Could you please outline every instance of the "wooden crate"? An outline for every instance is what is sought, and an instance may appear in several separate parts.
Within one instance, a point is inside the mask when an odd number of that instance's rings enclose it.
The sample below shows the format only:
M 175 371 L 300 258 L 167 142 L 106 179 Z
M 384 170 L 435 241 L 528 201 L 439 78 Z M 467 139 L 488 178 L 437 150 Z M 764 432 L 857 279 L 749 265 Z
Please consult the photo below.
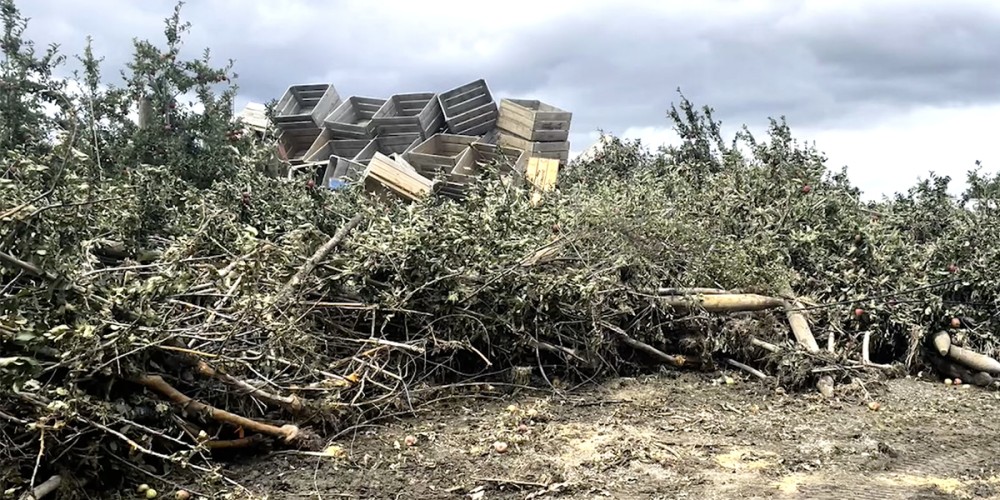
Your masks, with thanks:
M 314 126 L 312 128 L 300 127 L 281 131 L 278 137 L 279 149 L 284 159 L 294 164 L 299 164 L 305 162 L 304 158 L 306 154 L 311 148 L 317 137 L 321 134 L 321 129 Z
M 387 99 L 352 96 L 343 102 L 324 119 L 323 126 L 331 131 L 331 137 L 338 139 L 373 139 L 376 131 L 371 119 L 375 114 L 385 103 Z
M 498 114 L 498 108 L 484 79 L 480 79 L 440 94 L 438 97 L 448 129 L 452 134 L 469 135 L 482 135 L 488 132 L 496 126 Z
M 388 156 L 395 154 L 402 154 L 413 149 L 422 142 L 420 134 L 408 134 L 404 135 L 379 136 L 369 142 L 364 149 L 357 154 L 352 161 L 366 165 L 373 158 L 375 153 L 378 152 Z
M 469 154 L 470 146 L 478 137 L 450 134 L 436 134 L 403 154 L 404 159 L 425 176 L 432 177 L 440 173 L 448 174 L 464 162 L 471 161 Z
M 559 142 L 568 140 L 572 117 L 572 113 L 542 102 L 538 100 L 515 99 L 505 98 L 500 103 L 497 127 L 506 132 L 529 141 L 552 142 Z
M 331 141 L 329 164 L 321 180 L 322 184 L 329 187 L 330 181 L 345 182 L 358 181 L 376 152 L 388 156 L 395 154 L 400 154 L 413 148 L 421 142 L 419 134 L 377 137 L 369 141 L 357 140 L 341 140 Z M 363 142 L 365 147 L 360 147 Z
M 364 139 L 335 139 L 331 130 L 327 129 L 323 129 L 313 142 L 304 156 L 304 161 L 323 161 L 328 159 L 332 156 L 336 156 L 349 159 L 354 157 L 360 152 L 369 144 L 370 140 Z
M 570 141 L 550 142 L 531 141 L 506 132 L 501 130 L 497 144 L 504 147 L 509 147 L 523 150 L 528 154 L 529 158 L 548 158 L 560 160 L 564 165 L 568 160 L 570 147 Z
M 528 160 L 528 156 L 526 152 L 520 149 L 507 147 L 503 147 L 492 144 L 478 142 L 471 144 L 471 162 L 465 167 L 469 173 L 478 173 L 480 170 L 479 165 L 492 162 L 496 160 L 501 160 L 506 165 L 506 168 L 502 167 L 501 173 L 504 174 L 512 172 L 525 173 Z
M 436 93 L 407 93 L 392 95 L 371 119 L 377 136 L 412 134 L 419 134 L 422 140 L 427 138 L 440 131 L 445 125 L 444 114 Z
M 376 152 L 370 161 L 363 175 L 366 189 L 377 193 L 386 190 L 404 198 L 415 201 L 431 193 L 434 183 L 420 174 L 410 166 L 405 163 L 398 162 L 380 153 Z
M 329 161 L 321 179 L 320 185 L 324 186 L 330 189 L 336 189 L 341 187 L 348 183 L 360 181 L 363 177 L 366 166 L 348 159 L 332 156 Z
M 276 127 L 283 129 L 292 124 L 301 124 L 308 122 L 317 127 L 321 125 L 324 118 L 341 104 L 341 99 L 338 92 L 332 84 L 304 84 L 290 86 L 279 100 L 274 110 L 274 120 Z

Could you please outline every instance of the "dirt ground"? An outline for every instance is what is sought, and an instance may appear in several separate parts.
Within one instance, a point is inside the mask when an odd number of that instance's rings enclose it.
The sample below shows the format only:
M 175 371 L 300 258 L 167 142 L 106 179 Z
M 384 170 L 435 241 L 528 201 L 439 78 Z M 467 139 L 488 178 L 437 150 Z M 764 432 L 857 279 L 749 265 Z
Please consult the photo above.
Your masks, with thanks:
M 817 393 L 788 395 L 763 382 L 735 377 L 727 381 L 699 374 L 618 380 L 571 394 L 520 393 L 488 399 L 467 397 L 433 405 L 414 417 L 375 428 L 365 428 L 334 442 L 334 458 L 276 453 L 255 463 L 231 466 L 229 472 L 262 498 L 457 499 L 734 499 L 738 498 L 909 499 L 1000 498 L 1000 457 L 996 456 L 1000 394 L 977 388 L 910 379 L 893 380 L 880 389 L 842 386 L 831 400 Z M 497 440 L 508 444 L 503 454 L 493 447 Z M 406 436 L 416 437 L 416 444 L 407 447 Z

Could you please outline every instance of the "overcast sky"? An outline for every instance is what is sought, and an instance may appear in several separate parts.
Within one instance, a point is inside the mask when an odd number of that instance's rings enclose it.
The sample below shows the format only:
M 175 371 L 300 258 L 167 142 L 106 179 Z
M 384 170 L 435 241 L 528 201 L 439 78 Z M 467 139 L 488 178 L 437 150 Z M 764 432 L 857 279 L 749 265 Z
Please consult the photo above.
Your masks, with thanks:
M 694 103 L 712 105 L 729 133 L 744 123 L 759 132 L 770 117 L 786 116 L 796 137 L 815 141 L 835 168 L 847 164 L 852 179 L 872 198 L 905 189 L 930 170 L 962 180 L 977 158 L 992 172 L 1000 162 L 1000 152 L 988 142 L 1000 129 L 1000 2 L 953 0 L 949 3 L 920 0 L 841 1 L 813 0 L 592 1 L 510 0 L 492 11 L 469 1 L 188 0 L 181 13 L 193 26 L 185 46 L 192 57 L 208 46 L 219 63 L 235 58 L 242 103 L 279 97 L 290 83 L 332 82 L 342 95 L 383 97 L 402 92 L 442 91 L 484 77 L 496 97 L 537 98 L 573 112 L 572 149 L 580 152 L 597 138 L 597 129 L 658 144 L 674 140 L 666 113 L 679 87 Z M 133 36 L 163 43 L 163 19 L 171 14 L 175 2 L 163 0 L 17 0 L 18 7 L 31 18 L 28 35 L 39 43 L 58 42 L 68 54 L 81 51 L 86 35 L 93 35 L 96 52 L 106 58 L 106 74 L 114 76 L 130 54 Z

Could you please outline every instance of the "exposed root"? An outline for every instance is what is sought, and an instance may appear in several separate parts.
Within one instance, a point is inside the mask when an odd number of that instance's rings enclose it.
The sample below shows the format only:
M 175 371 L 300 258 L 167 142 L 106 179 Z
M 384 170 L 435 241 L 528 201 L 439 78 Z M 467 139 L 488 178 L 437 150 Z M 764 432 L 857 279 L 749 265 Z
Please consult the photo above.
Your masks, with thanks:
M 294 443 L 300 436 L 300 430 L 297 426 L 288 424 L 279 427 L 259 422 L 204 404 L 185 395 L 167 383 L 159 375 L 144 375 L 134 379 L 134 381 L 166 397 L 185 410 L 206 416 L 217 421 L 256 432 L 282 438 L 285 443 Z

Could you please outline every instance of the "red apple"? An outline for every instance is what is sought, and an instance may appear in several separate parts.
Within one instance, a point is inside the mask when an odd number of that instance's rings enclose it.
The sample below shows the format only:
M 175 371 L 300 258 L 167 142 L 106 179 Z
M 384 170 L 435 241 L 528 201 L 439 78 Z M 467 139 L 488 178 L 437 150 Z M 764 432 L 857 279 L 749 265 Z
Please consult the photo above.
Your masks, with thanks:
M 802 191 L 804 194 L 808 194 L 810 193 L 812 188 L 811 187 L 810 185 L 805 185 L 802 187 Z
M 856 308 L 854 312 L 855 316 L 859 318 L 864 315 L 864 310 L 861 308 Z

